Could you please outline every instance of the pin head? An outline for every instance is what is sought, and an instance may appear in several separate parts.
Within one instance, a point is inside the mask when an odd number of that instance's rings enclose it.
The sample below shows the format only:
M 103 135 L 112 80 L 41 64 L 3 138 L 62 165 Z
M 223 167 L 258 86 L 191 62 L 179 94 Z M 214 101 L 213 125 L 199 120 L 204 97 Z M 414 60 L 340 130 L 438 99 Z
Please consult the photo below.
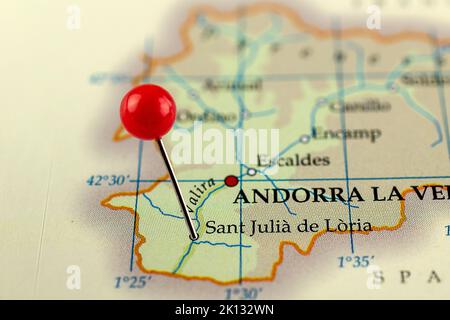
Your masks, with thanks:
M 147 140 L 153 140 L 162 138 L 172 127 L 175 121 L 176 111 L 176 106 L 174 100 L 166 90 L 159 86 L 151 84 L 143 84 L 132 89 L 123 97 L 120 108 L 120 116 L 124 127 L 130 134 L 140 139 Z

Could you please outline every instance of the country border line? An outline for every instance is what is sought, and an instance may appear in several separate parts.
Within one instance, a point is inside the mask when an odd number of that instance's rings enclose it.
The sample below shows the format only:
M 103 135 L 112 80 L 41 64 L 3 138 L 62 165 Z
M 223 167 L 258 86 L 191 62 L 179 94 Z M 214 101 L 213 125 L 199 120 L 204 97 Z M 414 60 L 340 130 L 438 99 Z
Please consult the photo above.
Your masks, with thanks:
M 308 32 L 313 33 L 318 37 L 328 36 L 329 32 L 311 25 L 308 25 L 293 11 L 284 6 L 270 4 L 269 7 L 276 8 L 276 12 L 281 12 L 286 15 L 302 28 L 306 25 L 304 29 Z M 404 32 L 389 36 L 373 33 L 372 39 L 373 38 L 378 41 L 390 43 L 396 41 L 410 39 L 419 40 L 423 40 L 423 33 L 417 32 Z M 188 19 L 183 25 L 181 29 L 181 33 L 183 44 L 188 46 L 173 56 L 165 57 L 165 59 L 173 59 L 174 61 L 190 53 L 192 46 L 189 37 L 183 38 L 187 35 L 190 24 Z M 206 7 L 211 10 L 210 14 L 218 16 L 227 19 L 234 17 L 235 11 L 227 12 L 216 11 L 211 7 Z M 384 230 L 394 230 L 398 228 L 404 220 L 404 200 L 401 203 L 401 213 L 402 217 L 397 225 L 393 227 L 382 226 L 375 231 Z M 282 249 L 284 245 L 290 243 L 284 242 L 280 242 L 280 254 L 279 259 L 273 266 L 276 271 L 277 264 L 280 264 L 283 258 Z M 119 141 L 128 138 L 128 136 L 119 136 L 123 129 L 119 127 L 116 131 L 114 138 L 115 141 Z M 263 11 L 268 9 L 268 6 L 261 4 L 251 6 L 251 8 L 258 12 L 262 9 Z M 352 34 L 353 36 L 367 34 L 361 28 L 356 30 L 357 32 Z M 265 278 L 259 279 L 244 279 L 247 281 L 259 281 Z M 347 29 L 345 35 L 347 36 L 349 31 L 356 31 L 352 29 Z M 190 280 L 199 278 L 196 277 L 185 277 Z M 105 202 L 108 199 L 104 199 L 101 204 L 107 206 Z M 123 207 L 114 207 L 114 209 L 126 209 Z M 191 13 L 188 17 L 192 18 L 196 16 Z M 267 280 L 272 280 L 275 275 L 273 272 L 271 279 Z M 133 80 L 138 81 L 139 76 Z M 140 181 L 139 176 L 137 182 L 138 184 Z M 130 209 L 131 213 L 137 214 Z M 112 194 L 109 198 L 116 196 Z M 147 71 L 152 71 L 150 67 Z M 346 181 L 350 180 L 347 176 Z M 407 189 L 405 193 L 410 192 Z M 187 42 L 183 41 L 187 38 Z M 294 248 L 297 245 L 293 244 Z M 310 244 L 312 248 L 313 243 Z M 140 245 L 138 242 L 137 247 Z M 156 270 L 154 273 L 158 273 Z

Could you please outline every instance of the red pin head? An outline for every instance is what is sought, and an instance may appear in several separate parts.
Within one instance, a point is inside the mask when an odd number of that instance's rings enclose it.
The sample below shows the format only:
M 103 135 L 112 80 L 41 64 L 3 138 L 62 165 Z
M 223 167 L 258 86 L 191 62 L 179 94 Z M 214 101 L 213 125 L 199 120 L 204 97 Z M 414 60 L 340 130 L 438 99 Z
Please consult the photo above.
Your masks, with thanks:
M 172 127 L 175 121 L 176 113 L 176 106 L 174 100 L 166 90 L 159 86 L 151 84 L 144 84 L 134 88 L 127 93 L 122 100 L 120 108 L 120 116 L 124 127 L 130 134 L 140 139 L 147 140 L 154 140 L 162 138 Z

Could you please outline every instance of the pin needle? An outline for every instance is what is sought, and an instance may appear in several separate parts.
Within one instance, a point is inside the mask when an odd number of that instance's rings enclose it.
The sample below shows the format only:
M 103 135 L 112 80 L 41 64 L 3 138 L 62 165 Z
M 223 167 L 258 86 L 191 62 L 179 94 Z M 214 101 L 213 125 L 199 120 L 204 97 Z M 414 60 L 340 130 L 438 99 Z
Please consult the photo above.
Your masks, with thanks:
M 185 201 L 182 194 L 178 181 L 174 173 L 170 160 L 168 156 L 162 139 L 158 139 L 157 142 L 159 147 L 165 163 L 174 187 L 177 195 L 178 200 L 183 212 L 185 219 L 187 225 L 190 233 L 190 239 L 193 241 L 197 240 L 199 237 L 195 229 L 191 218 L 188 212 Z

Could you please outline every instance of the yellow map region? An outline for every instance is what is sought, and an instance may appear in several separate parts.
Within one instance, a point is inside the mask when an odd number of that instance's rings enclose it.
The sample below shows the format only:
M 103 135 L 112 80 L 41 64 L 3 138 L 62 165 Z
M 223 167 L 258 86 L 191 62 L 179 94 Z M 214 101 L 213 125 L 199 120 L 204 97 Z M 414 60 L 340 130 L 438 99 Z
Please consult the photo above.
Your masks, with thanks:
M 370 223 L 372 229 L 352 231 L 368 235 L 372 232 L 399 230 L 406 218 L 405 202 L 408 197 L 417 197 L 417 191 L 431 192 L 427 186 L 444 184 L 438 174 L 450 171 L 447 120 L 442 108 L 439 81 L 446 81 L 442 75 L 447 65 L 438 63 L 448 55 L 444 40 L 431 39 L 427 34 L 411 32 L 385 35 L 366 29 L 339 30 L 334 26 L 324 29 L 305 23 L 296 13 L 280 5 L 259 4 L 228 12 L 222 12 L 210 7 L 196 7 L 181 28 L 182 51 L 170 57 L 144 57 L 147 68 L 133 79 L 133 85 L 150 82 L 162 85 L 174 96 L 178 108 L 177 129 L 193 130 L 194 121 L 202 121 L 203 129 L 280 129 L 280 147 L 276 173 L 269 175 L 267 165 L 242 163 L 217 165 L 174 165 L 200 237 L 198 241 L 191 242 L 171 184 L 166 175 L 142 182 L 137 197 L 134 191 L 113 194 L 102 201 L 102 205 L 115 210 L 126 210 L 137 215 L 135 256 L 141 271 L 186 279 L 206 280 L 219 284 L 273 280 L 283 259 L 284 245 L 293 246 L 301 255 L 308 255 L 319 237 L 328 232 L 326 224 Z M 236 201 L 240 189 L 250 196 L 254 190 L 292 189 L 303 188 L 313 193 L 323 188 L 325 201 L 265 203 Z M 212 232 L 207 226 L 253 225 L 254 221 L 263 224 L 279 223 L 292 226 L 318 224 L 314 230 L 286 233 Z M 345 201 L 330 201 L 332 187 L 344 190 Z M 224 184 L 224 177 L 235 174 L 240 180 L 239 186 L 229 187 Z M 353 188 L 358 188 L 365 201 L 349 201 Z M 126 140 L 129 136 L 120 126 L 113 137 L 117 141 Z M 339 237 L 348 237 L 353 252 L 352 232 L 339 230 L 333 233 Z M 373 188 L 377 188 L 381 197 L 386 197 L 386 201 L 372 201 Z M 168 135 L 166 141 L 170 153 L 173 146 Z M 393 187 L 400 191 L 394 197 Z M 295 166 L 296 159 L 303 159 Z

